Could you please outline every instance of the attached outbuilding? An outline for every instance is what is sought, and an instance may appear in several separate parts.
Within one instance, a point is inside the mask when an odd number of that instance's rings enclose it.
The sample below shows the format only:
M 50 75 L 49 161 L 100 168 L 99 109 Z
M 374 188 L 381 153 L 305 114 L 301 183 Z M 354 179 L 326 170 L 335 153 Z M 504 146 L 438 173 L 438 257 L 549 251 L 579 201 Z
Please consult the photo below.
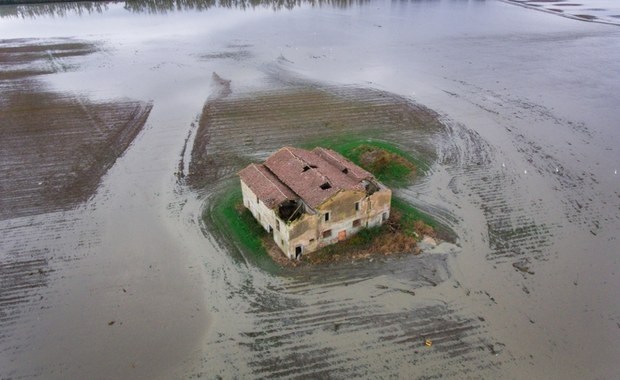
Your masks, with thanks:
M 249 209 L 257 221 L 272 235 L 275 242 L 289 259 L 299 258 L 324 246 L 344 240 L 353 235 L 362 229 L 380 225 L 388 220 L 390 212 L 391 190 L 377 180 L 372 174 L 356 165 L 333 150 L 318 147 L 310 151 L 292 147 L 283 147 L 272 155 L 262 164 L 250 164 L 239 172 L 243 197 L 244 206 Z

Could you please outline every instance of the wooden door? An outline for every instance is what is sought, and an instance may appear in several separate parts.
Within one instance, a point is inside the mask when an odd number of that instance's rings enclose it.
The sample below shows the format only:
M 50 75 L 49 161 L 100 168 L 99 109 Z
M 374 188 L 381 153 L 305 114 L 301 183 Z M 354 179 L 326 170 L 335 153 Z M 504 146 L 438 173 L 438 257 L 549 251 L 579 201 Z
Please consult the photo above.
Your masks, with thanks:
M 343 230 L 338 233 L 338 241 L 342 241 L 346 239 L 346 230 Z

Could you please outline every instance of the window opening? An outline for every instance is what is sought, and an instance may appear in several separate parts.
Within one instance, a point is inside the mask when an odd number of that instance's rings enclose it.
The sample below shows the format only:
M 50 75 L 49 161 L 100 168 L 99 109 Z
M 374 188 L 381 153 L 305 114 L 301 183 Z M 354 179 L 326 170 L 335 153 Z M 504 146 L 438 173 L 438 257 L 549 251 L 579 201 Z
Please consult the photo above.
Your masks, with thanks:
M 355 211 L 359 211 L 360 209 L 360 202 L 355 202 Z
M 330 212 L 328 212 L 324 214 L 324 219 L 326 222 L 330 220 Z

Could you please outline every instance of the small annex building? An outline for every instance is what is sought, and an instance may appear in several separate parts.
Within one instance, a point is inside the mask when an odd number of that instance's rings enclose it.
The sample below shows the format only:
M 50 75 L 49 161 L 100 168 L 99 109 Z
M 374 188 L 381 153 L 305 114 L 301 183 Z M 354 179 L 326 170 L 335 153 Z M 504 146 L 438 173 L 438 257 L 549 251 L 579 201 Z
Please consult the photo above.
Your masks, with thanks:
M 380 225 L 388 219 L 390 211 L 391 190 L 377 180 L 372 174 L 356 165 L 333 150 L 318 147 L 310 151 L 292 147 L 283 147 L 273 154 L 262 164 L 250 164 L 239 172 L 244 206 L 249 209 L 255 218 L 273 237 L 275 242 L 289 259 L 299 258 L 324 246 L 344 240 L 362 229 Z

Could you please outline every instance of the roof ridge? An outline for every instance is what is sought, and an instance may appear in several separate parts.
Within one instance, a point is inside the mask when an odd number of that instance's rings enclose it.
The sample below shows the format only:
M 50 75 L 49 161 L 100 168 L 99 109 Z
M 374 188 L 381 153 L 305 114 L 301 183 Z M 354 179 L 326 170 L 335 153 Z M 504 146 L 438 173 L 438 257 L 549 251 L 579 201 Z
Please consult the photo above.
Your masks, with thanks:
M 337 161 L 337 162 L 339 161 L 338 158 L 333 156 L 329 151 L 329 150 L 322 147 L 317 147 L 318 149 L 326 154 L 330 157 Z

